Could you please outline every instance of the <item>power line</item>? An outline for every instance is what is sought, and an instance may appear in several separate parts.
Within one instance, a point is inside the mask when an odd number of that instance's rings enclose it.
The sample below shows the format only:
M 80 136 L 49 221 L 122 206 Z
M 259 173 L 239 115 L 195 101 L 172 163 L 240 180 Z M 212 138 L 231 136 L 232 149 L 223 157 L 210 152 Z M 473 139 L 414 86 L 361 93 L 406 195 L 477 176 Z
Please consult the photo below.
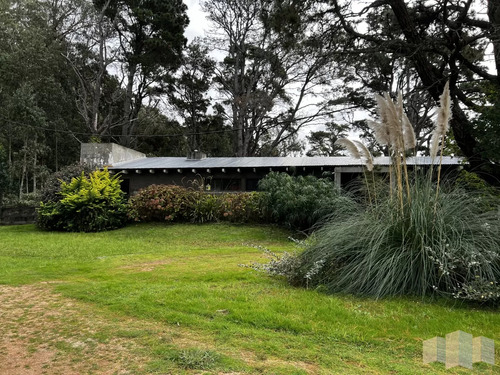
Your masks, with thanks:
M 133 134 L 128 136 L 132 137 L 141 138 L 163 138 L 186 137 L 200 135 L 208 135 L 235 132 L 242 130 L 242 128 L 229 128 L 225 129 L 213 130 L 204 132 L 200 132 L 165 134 Z M 81 132 L 69 130 L 53 128 L 24 123 L 18 121 L 12 120 L 0 115 L 0 118 L 3 120 L 19 126 L 28 127 L 45 131 L 72 135 L 87 136 L 89 137 L 96 136 L 96 134 L 85 132 Z M 119 134 L 101 134 L 97 136 L 104 137 L 119 137 L 123 135 Z M 243 128 L 243 130 L 257 130 L 262 128 L 256 127 L 250 127 L 246 128 Z

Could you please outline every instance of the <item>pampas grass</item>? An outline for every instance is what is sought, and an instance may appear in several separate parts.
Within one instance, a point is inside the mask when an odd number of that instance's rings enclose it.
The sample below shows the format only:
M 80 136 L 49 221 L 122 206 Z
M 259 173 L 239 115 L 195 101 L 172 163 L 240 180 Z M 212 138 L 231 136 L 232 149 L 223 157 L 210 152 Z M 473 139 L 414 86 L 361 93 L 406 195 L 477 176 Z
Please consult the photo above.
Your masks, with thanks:
M 356 140 L 352 141 L 357 147 L 362 157 L 365 161 L 365 165 L 368 171 L 372 173 L 374 166 L 374 162 L 373 157 L 371 153 L 367 147 L 361 142 Z
M 371 130 L 373 131 L 375 139 L 379 144 L 385 146 L 389 146 L 390 144 L 390 139 L 391 139 L 389 130 L 387 126 L 383 123 L 370 120 L 367 120 L 367 123 Z
M 411 150 L 416 148 L 416 138 L 414 130 L 412 125 L 406 114 L 407 113 L 403 113 L 402 119 L 403 131 L 403 138 L 405 147 L 405 150 Z
M 439 193 L 439 189 L 441 174 L 443 153 L 445 141 L 445 136 L 449 129 L 449 122 L 451 118 L 451 102 L 449 86 L 449 81 L 445 85 L 442 95 L 440 97 L 440 107 L 438 111 L 435 128 L 431 140 L 431 149 L 430 153 L 432 166 L 431 167 L 430 178 L 432 179 L 433 175 L 432 170 L 433 172 L 434 161 L 437 155 L 437 151 L 440 143 L 440 159 L 437 176 L 436 201 Z
M 405 205 L 404 215 L 400 215 L 394 201 L 387 197 L 376 205 L 340 221 L 333 220 L 315 233 L 314 241 L 301 256 L 300 272 L 304 277 L 314 266 L 316 271 L 314 278 L 308 278 L 308 286 L 324 285 L 330 293 L 351 293 L 371 296 L 377 298 L 392 295 L 431 295 L 436 293 L 451 296 L 475 280 L 494 282 L 500 280 L 500 232 L 495 212 L 482 213 L 472 196 L 456 189 L 446 189 L 439 197 L 437 213 L 433 210 L 434 184 L 426 178 L 417 178 L 411 186 L 412 205 Z M 318 271 L 316 265 L 322 263 L 322 267 Z
M 416 144 L 414 130 L 403 108 L 403 98 L 401 92 L 399 92 L 395 103 L 387 92 L 382 95 L 376 95 L 376 99 L 378 106 L 378 111 L 380 118 L 380 122 L 369 121 L 368 124 L 374 130 L 376 140 L 384 145 L 388 145 L 392 163 L 390 167 L 390 175 L 392 181 L 392 170 L 394 169 L 396 180 L 396 186 L 397 198 L 400 204 L 400 211 L 404 209 L 403 192 L 404 186 L 408 197 L 410 190 L 406 158 L 406 152 L 415 148 Z

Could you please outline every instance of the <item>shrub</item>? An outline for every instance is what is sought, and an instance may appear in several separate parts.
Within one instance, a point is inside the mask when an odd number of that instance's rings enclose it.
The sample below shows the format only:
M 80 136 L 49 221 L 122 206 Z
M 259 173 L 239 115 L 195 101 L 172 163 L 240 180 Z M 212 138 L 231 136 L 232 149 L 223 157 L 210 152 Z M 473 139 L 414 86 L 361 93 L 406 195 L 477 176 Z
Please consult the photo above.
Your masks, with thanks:
M 192 221 L 198 223 L 212 222 L 220 220 L 222 217 L 222 201 L 220 197 L 216 195 L 210 194 L 200 193 L 202 194 L 196 194 L 197 199 L 190 214 Z
M 465 190 L 474 193 L 479 204 L 483 210 L 497 210 L 500 205 L 500 190 L 496 187 L 490 185 L 476 174 L 462 169 L 455 182 L 456 188 Z
M 313 176 L 302 176 L 294 177 L 284 173 L 278 173 L 272 172 L 259 182 L 259 189 L 265 193 L 263 197 L 263 206 L 271 220 L 279 224 L 285 225 L 293 229 L 308 230 L 312 228 L 319 223 L 324 218 L 330 215 L 351 212 L 357 209 L 354 201 L 350 198 L 342 194 L 340 189 L 330 180 L 326 179 L 319 179 Z
M 69 183 L 73 178 L 77 178 L 81 176 L 82 172 L 89 175 L 93 170 L 90 166 L 83 164 L 73 164 L 62 168 L 58 171 L 51 174 L 45 182 L 40 194 L 40 200 L 44 203 L 52 202 L 56 202 L 60 200 L 61 182 Z
M 300 271 L 301 262 L 299 256 L 299 247 L 302 251 L 304 247 L 304 243 L 290 238 L 295 243 L 298 248 L 292 252 L 285 251 L 279 254 L 259 245 L 249 245 L 262 251 L 264 256 L 269 259 L 269 262 L 265 263 L 254 262 L 248 265 L 246 264 L 240 264 L 241 267 L 251 268 L 256 271 L 265 273 L 270 276 L 282 276 L 286 278 L 288 282 L 292 283 L 292 284 L 297 282 L 295 281 L 301 278 Z
M 187 221 L 201 223 L 219 221 L 223 220 L 242 223 L 261 221 L 262 217 L 260 204 L 261 200 L 261 195 L 257 193 L 236 193 L 216 194 L 206 193 L 199 190 L 172 185 L 152 185 L 141 190 L 129 200 L 129 217 L 136 221 L 165 221 L 169 222 L 180 221 Z
M 118 228 L 126 224 L 126 205 L 123 193 L 120 188 L 120 179 L 118 175 L 111 177 L 107 170 L 101 171 L 97 170 L 89 174 L 88 179 L 82 171 L 80 176 L 72 179 L 70 183 L 62 182 L 58 201 L 42 202 L 38 212 L 37 223 L 42 229 L 78 232 L 94 232 Z
M 165 221 L 169 222 L 178 221 L 191 221 L 193 216 L 196 204 L 201 198 L 202 192 L 174 185 L 151 185 L 141 190 L 129 200 L 129 217 L 136 221 Z
M 259 222 L 265 221 L 262 209 L 263 194 L 256 192 L 247 192 L 245 193 L 227 193 L 220 196 L 221 205 L 220 206 L 220 220 L 226 220 L 232 222 L 244 223 Z

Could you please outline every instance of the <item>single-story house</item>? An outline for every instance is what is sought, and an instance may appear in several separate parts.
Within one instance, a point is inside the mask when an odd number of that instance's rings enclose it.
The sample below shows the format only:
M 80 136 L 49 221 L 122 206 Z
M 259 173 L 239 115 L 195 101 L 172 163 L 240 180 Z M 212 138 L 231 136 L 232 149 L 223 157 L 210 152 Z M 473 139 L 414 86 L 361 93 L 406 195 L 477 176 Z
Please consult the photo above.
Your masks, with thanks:
M 188 157 L 149 157 L 136 151 L 114 144 L 82 144 L 81 153 L 81 161 L 98 167 L 107 167 L 111 173 L 121 173 L 123 181 L 123 189 L 129 193 L 133 193 L 152 184 L 172 184 L 184 186 L 192 186 L 192 184 L 202 184 L 206 189 L 214 192 L 229 191 L 253 191 L 257 189 L 258 181 L 272 171 L 279 172 L 284 172 L 295 175 L 313 175 L 319 177 L 330 175 L 339 186 L 344 184 L 363 173 L 364 166 L 361 160 L 346 156 L 336 157 L 206 157 L 202 152 L 195 152 Z M 412 157 L 407 160 L 407 164 L 413 166 L 428 166 L 432 163 L 429 157 Z M 390 157 L 376 157 L 374 163 L 379 172 L 386 172 L 390 163 Z M 463 163 L 462 159 L 454 157 L 444 157 L 442 163 L 446 169 L 456 168 Z

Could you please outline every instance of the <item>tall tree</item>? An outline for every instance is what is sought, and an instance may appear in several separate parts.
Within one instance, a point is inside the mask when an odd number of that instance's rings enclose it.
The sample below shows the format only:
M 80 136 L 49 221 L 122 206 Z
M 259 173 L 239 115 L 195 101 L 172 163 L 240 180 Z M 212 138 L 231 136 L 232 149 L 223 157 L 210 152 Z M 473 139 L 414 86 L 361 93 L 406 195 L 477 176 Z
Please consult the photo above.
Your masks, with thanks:
M 139 113 L 146 99 L 152 99 L 159 93 L 158 88 L 181 64 L 181 54 L 186 42 L 184 31 L 189 22 L 186 12 L 187 6 L 180 0 L 110 0 L 105 13 L 116 26 L 119 39 L 120 52 L 125 86 L 124 117 L 121 126 L 121 143 L 128 146 L 132 145 L 135 130 Z M 96 7 L 103 10 L 108 0 L 95 0 Z M 148 106 L 153 105 L 153 100 L 149 101 Z
M 113 78 L 109 73 L 113 64 L 117 62 L 117 54 L 115 25 L 105 16 L 110 6 L 111 0 L 106 0 L 99 9 L 91 3 L 83 3 L 84 18 L 83 22 L 86 26 L 78 32 L 74 32 L 72 36 L 75 41 L 68 49 L 66 57 L 69 64 L 73 69 L 78 82 L 75 92 L 78 111 L 93 139 L 97 139 L 111 130 L 116 125 L 117 107 L 119 103 L 123 105 L 122 95 L 123 91 L 119 85 L 113 85 Z M 109 92 L 110 88 L 114 88 L 113 92 Z
M 325 130 L 313 131 L 307 136 L 310 148 L 307 153 L 307 156 L 340 156 L 342 148 L 335 144 L 336 141 L 341 138 L 345 138 L 348 136 L 349 126 L 348 124 L 338 124 L 334 122 L 330 122 L 325 125 Z
M 207 47 L 200 44 L 197 39 L 186 48 L 181 67 L 172 81 L 167 92 L 170 103 L 176 108 L 177 112 L 182 119 L 186 134 L 190 151 L 200 150 L 215 156 L 229 156 L 232 152 L 226 148 L 227 140 L 231 135 L 230 129 L 224 129 L 221 107 L 211 112 L 212 99 L 209 95 L 213 80 L 216 62 L 210 57 Z
M 339 19 L 345 32 L 351 39 L 351 43 L 346 45 L 346 53 L 357 54 L 360 58 L 377 53 L 389 54 L 400 57 L 415 71 L 419 79 L 419 86 L 423 87 L 432 99 L 437 102 L 446 82 L 450 82 L 451 95 L 453 104 L 451 126 L 454 138 L 463 155 L 467 157 L 472 167 L 476 169 L 492 161 L 478 146 L 480 142 L 469 113 L 481 112 L 484 107 L 490 107 L 495 104 L 488 100 L 484 88 L 484 81 L 494 87 L 496 91 L 500 84 L 498 72 L 500 65 L 500 3 L 496 0 L 486 1 L 485 18 L 475 10 L 483 8 L 484 3 L 474 0 L 461 1 L 453 0 L 443 2 L 418 0 L 410 3 L 403 0 L 385 0 L 373 2 L 362 9 L 353 9 L 349 3 L 338 0 L 330 0 L 328 12 L 334 13 Z M 374 24 L 366 31 L 356 25 L 363 21 L 381 14 L 390 19 L 392 27 L 389 31 L 381 26 L 387 23 Z M 488 68 L 486 64 L 487 47 L 492 45 L 495 68 Z
M 307 1 L 237 0 L 218 1 L 208 0 L 202 4 L 214 26 L 210 39 L 211 46 L 225 54 L 225 58 L 216 69 L 216 82 L 233 129 L 233 155 L 238 156 L 263 155 L 277 149 L 279 144 L 287 142 L 295 137 L 300 129 L 324 114 L 324 107 L 311 105 L 318 101 L 315 97 L 325 83 L 324 77 L 329 75 L 331 53 L 335 48 L 334 42 L 322 39 L 320 25 L 308 22 L 314 2 Z M 262 141 L 266 141 L 265 148 Z

